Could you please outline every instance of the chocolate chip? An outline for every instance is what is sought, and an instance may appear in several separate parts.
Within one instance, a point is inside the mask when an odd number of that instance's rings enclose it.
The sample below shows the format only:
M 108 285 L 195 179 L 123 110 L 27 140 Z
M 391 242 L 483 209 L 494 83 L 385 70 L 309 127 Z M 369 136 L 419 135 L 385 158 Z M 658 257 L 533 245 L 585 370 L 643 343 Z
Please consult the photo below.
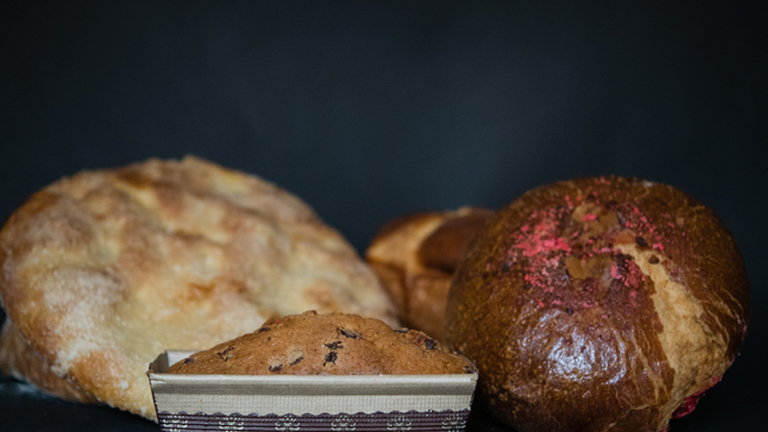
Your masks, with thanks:
M 325 356 L 325 361 L 323 365 L 324 366 L 328 363 L 333 363 L 335 366 L 335 363 L 337 359 L 337 353 L 334 351 L 332 351 Z
M 340 334 L 348 338 L 359 339 L 363 338 L 361 334 L 353 330 L 342 328 L 340 328 L 339 331 Z
M 266 327 L 259 329 L 257 332 L 257 334 L 265 332 L 271 330 L 271 328 Z
M 230 352 L 234 349 L 232 346 L 228 346 L 224 351 L 216 353 L 222 360 L 226 362 L 227 361 L 233 356 Z
M 300 361 L 304 359 L 303 355 L 302 357 L 297 358 L 290 363 L 290 365 L 295 365 L 299 363 Z
M 569 316 L 573 315 L 574 312 L 572 308 L 568 307 L 567 308 L 566 306 L 565 311 Z
M 334 342 L 325 344 L 324 346 L 332 350 L 342 349 L 343 347 L 342 342 L 340 341 L 336 341 Z
M 657 264 L 661 261 L 654 255 L 649 258 L 649 263 L 652 264 Z
M 182 361 L 186 364 L 194 363 L 196 361 L 192 358 L 186 358 Z
M 506 273 L 507 272 L 509 271 L 511 267 L 511 263 L 507 262 L 505 262 L 502 267 L 502 271 Z
M 642 247 L 648 247 L 648 245 L 647 241 L 642 237 L 639 236 L 635 238 L 637 244 Z
M 282 370 L 283 366 L 283 364 L 277 364 L 279 365 L 269 366 L 269 371 L 272 372 L 276 372 Z
M 433 350 L 437 344 L 434 340 L 428 338 L 426 339 L 425 340 L 425 347 L 429 350 Z

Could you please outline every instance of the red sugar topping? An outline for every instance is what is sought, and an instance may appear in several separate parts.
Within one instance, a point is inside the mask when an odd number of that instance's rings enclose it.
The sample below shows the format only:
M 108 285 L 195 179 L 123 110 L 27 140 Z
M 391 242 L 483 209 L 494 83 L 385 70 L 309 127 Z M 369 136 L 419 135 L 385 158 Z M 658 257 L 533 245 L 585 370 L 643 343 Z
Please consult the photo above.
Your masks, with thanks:
M 618 268 L 614 263 L 611 268 L 611 275 L 614 279 L 618 279 L 620 277 L 618 273 Z

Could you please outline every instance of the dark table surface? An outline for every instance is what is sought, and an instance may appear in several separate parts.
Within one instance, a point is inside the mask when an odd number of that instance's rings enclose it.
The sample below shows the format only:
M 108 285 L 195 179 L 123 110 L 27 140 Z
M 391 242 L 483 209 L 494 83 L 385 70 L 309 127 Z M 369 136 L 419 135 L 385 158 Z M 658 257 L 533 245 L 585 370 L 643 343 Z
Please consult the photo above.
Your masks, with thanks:
M 0 216 L 4 221 L 30 194 L 58 178 L 82 169 L 122 165 L 152 157 L 178 157 L 189 153 L 262 176 L 299 195 L 361 252 L 383 222 L 408 212 L 476 205 L 499 208 L 533 186 L 562 179 L 599 174 L 632 175 L 672 184 L 712 207 L 730 227 L 746 260 L 752 288 L 753 316 L 743 353 L 691 416 L 672 422 L 672 431 L 758 431 L 766 405 L 766 280 L 767 125 L 766 5 L 755 2 L 625 4 L 557 2 L 347 2 L 112 2 L 39 4 L 4 2 L 0 9 Z M 0 431 L 157 431 L 156 424 L 111 408 L 74 404 L 50 398 L 9 377 L 0 377 Z M 469 430 L 509 430 L 490 419 L 476 403 Z

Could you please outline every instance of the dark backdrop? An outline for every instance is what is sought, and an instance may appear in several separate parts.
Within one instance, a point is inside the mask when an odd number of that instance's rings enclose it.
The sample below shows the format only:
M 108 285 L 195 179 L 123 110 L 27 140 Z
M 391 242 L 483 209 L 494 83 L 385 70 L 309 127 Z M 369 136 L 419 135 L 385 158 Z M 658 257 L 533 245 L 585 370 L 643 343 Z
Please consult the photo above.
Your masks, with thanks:
M 2 4 L 0 17 L 0 217 L 4 221 L 31 193 L 60 177 L 82 169 L 121 165 L 151 157 L 175 158 L 190 153 L 264 177 L 299 195 L 362 251 L 380 224 L 403 213 L 471 204 L 499 208 L 535 185 L 573 177 L 608 173 L 638 176 L 675 185 L 715 209 L 734 233 L 746 260 L 752 286 L 754 313 L 743 355 L 689 418 L 673 422 L 673 431 L 757 430 L 768 399 L 762 391 L 768 382 L 763 364 L 766 352 L 766 253 L 767 113 L 766 6 L 735 2 L 664 2 L 634 6 L 616 2 L 465 2 L 167 2 Z M 45 397 L 6 376 L 0 379 L 0 430 L 156 430 L 153 424 L 109 408 L 85 407 Z M 506 430 L 477 411 L 471 425 L 474 430 Z

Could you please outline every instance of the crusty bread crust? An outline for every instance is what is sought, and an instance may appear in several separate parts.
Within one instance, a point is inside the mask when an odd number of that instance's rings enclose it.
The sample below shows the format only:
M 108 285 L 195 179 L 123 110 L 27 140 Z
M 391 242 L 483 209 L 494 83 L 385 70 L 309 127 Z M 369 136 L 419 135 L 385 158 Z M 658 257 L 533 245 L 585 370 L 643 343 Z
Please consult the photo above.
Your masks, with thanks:
M 448 345 L 474 361 L 481 375 L 480 389 L 497 415 L 521 432 L 548 431 L 663 431 L 672 417 L 688 413 L 702 391 L 716 383 L 733 361 L 746 334 L 750 313 L 749 286 L 744 262 L 730 233 L 714 212 L 671 186 L 629 178 L 601 177 L 562 182 L 534 189 L 501 211 L 476 238 L 459 267 L 449 297 L 446 313 Z
M 338 233 L 322 223 L 308 206 L 291 194 L 259 178 L 235 171 L 189 156 L 181 161 L 151 160 L 115 170 L 86 171 L 61 180 L 40 191 L 11 216 L 0 234 L 0 294 L 9 317 L 32 350 L 40 354 L 56 376 L 66 378 L 100 401 L 152 419 L 155 415 L 145 370 L 156 355 L 166 349 L 202 349 L 253 330 L 270 317 L 312 309 L 325 312 L 341 311 L 376 317 L 395 325 L 394 310 L 376 277 Z
M 373 268 L 398 309 L 400 319 L 405 325 L 423 331 L 444 343 L 445 309 L 449 289 L 455 269 L 468 243 L 494 213 L 489 209 L 465 207 L 455 211 L 428 212 L 402 216 L 386 224 L 377 234 L 366 252 L 366 259 Z
M 293 315 L 267 321 L 256 331 L 198 353 L 171 366 L 167 373 L 193 374 L 276 375 L 370 375 L 457 374 L 474 372 L 474 368 L 465 358 L 444 352 L 438 342 L 419 331 L 402 329 L 394 330 L 381 320 L 340 313 L 319 315 L 312 310 L 299 315 Z
M 34 350 L 31 345 L 24 340 L 18 329 L 10 320 L 6 320 L 0 335 L 0 372 L 28 382 L 32 384 L 45 393 L 75 402 L 88 403 L 98 403 L 97 399 L 92 395 L 86 392 L 75 383 L 63 377 L 59 377 L 51 371 L 51 366 L 41 354 Z

